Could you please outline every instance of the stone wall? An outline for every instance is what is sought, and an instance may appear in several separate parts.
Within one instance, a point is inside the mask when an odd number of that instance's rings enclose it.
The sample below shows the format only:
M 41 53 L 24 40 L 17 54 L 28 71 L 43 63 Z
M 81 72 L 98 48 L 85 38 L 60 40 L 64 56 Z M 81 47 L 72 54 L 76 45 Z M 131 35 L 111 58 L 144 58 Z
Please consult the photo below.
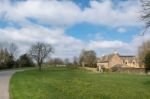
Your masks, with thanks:
M 144 74 L 145 72 L 145 68 L 131 68 L 123 67 L 119 67 L 117 68 L 112 68 L 112 71 L 115 72 L 129 73 L 135 73 Z

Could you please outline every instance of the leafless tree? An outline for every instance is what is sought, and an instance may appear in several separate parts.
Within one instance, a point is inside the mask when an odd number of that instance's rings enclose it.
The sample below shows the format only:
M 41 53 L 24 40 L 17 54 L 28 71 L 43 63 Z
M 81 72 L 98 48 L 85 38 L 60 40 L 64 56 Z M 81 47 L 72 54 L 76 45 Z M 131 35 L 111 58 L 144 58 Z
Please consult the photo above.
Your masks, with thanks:
M 73 58 L 73 63 L 76 67 L 79 63 L 79 58 L 75 56 Z
M 8 46 L 8 50 L 11 56 L 12 55 L 14 58 L 15 56 L 18 48 L 17 45 L 14 43 L 10 43 Z
M 17 46 L 15 43 L 1 42 L 0 45 L 0 49 L 7 49 L 8 53 L 12 56 L 15 57 L 16 56 L 18 47 Z
M 14 63 L 15 65 L 14 61 L 14 57 L 17 49 L 17 46 L 13 43 L 10 44 L 6 42 L 1 42 L 0 45 L 0 64 L 2 68 L 9 67 L 7 68 L 11 68 L 15 66 Z
M 142 19 L 145 23 L 145 31 L 143 32 L 143 36 L 146 30 L 147 32 L 147 30 L 150 26 L 150 0 L 140 0 L 142 5 L 142 13 L 141 17 Z
M 52 58 L 54 59 L 50 59 L 48 62 L 49 65 L 54 66 L 60 65 L 64 65 L 64 63 L 62 59 L 60 58 Z
M 64 61 L 60 58 L 54 58 L 54 63 L 53 64 L 57 66 L 58 65 L 63 65 L 64 63 Z
M 51 45 L 46 43 L 36 42 L 38 43 L 33 44 L 31 47 L 30 52 L 29 50 L 29 55 L 35 60 L 39 68 L 40 71 L 41 69 L 41 67 L 45 59 L 52 53 L 53 53 L 53 49 Z

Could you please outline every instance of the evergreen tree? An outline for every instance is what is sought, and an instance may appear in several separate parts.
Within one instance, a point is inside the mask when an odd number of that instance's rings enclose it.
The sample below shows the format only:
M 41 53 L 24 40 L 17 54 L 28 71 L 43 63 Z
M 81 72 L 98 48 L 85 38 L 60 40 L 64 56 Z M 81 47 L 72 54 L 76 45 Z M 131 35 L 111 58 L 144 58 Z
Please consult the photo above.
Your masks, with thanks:
M 32 60 L 27 54 L 23 54 L 22 57 L 21 55 L 18 61 L 19 68 L 20 67 L 30 67 L 34 66 L 34 64 Z

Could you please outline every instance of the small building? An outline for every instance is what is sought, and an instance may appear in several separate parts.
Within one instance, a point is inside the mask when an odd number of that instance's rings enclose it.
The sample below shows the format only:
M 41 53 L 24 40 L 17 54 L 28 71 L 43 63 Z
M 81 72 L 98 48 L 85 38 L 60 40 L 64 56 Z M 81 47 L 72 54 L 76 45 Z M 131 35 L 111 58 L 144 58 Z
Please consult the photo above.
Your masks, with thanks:
M 120 54 L 115 52 L 115 53 L 103 56 L 97 59 L 97 66 L 100 68 L 110 68 L 118 66 L 123 67 L 139 68 L 140 67 L 139 64 L 138 60 L 136 56 L 130 56 L 132 55 L 126 56 L 120 55 Z

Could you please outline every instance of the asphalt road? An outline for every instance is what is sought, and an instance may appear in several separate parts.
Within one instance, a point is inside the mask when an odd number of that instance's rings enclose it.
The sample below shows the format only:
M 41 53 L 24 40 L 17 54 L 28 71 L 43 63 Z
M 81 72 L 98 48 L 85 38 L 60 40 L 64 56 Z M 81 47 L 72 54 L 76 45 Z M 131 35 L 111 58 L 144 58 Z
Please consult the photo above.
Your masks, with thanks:
M 9 70 L 7 71 L 0 71 L 0 99 L 9 99 L 9 82 L 11 78 L 11 77 L 14 73 L 20 71 L 24 71 L 22 70 Z

